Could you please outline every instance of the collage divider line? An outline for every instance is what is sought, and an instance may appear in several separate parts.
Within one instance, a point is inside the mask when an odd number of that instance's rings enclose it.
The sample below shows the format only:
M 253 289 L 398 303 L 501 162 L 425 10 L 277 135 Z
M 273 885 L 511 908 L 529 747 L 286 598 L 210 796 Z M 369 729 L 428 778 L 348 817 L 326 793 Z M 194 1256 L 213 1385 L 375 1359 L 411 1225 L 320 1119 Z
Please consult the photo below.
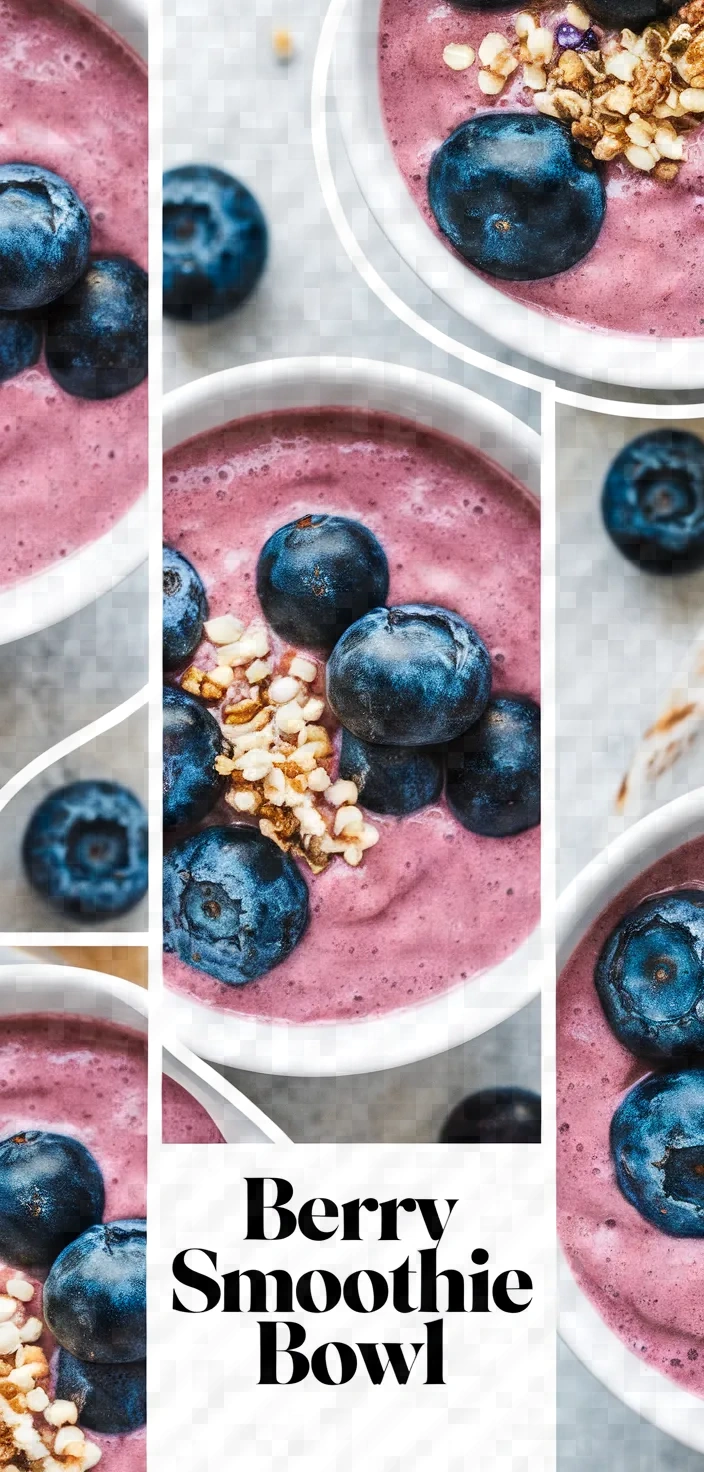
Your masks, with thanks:
M 147 704 L 149 696 L 149 682 L 118 706 L 98 717 L 92 722 L 67 736 L 34 758 L 4 784 L 0 791 L 0 813 L 4 810 L 16 795 L 21 791 L 37 776 L 65 757 L 117 726 L 134 714 Z

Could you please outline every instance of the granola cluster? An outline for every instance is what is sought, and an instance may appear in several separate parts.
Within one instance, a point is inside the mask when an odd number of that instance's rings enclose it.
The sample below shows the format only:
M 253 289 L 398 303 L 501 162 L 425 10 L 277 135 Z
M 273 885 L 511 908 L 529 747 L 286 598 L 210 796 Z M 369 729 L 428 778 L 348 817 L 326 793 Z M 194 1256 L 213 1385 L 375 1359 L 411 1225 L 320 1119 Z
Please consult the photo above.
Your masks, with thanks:
M 515 37 L 490 32 L 478 49 L 480 90 L 487 96 L 498 96 L 520 66 L 522 85 L 533 92 L 536 110 L 570 125 L 572 135 L 598 159 L 606 163 L 622 155 L 635 170 L 650 173 L 663 182 L 673 181 L 686 154 L 686 135 L 704 121 L 704 0 L 692 0 L 666 21 L 649 24 L 640 35 L 626 28 L 617 36 L 600 38 L 591 27 L 589 15 L 577 5 L 568 5 L 565 22 L 555 36 L 534 13 L 523 12 L 514 17 Z M 462 71 L 476 61 L 472 48 L 454 44 L 445 49 L 444 58 L 450 68 Z M 561 45 L 561 33 L 574 33 L 573 45 Z
M 40 1319 L 25 1312 L 34 1292 L 32 1285 L 22 1274 L 15 1272 L 8 1277 L 4 1293 L 0 1293 L 0 1467 L 3 1472 L 88 1472 L 101 1460 L 101 1450 L 95 1443 L 88 1441 L 78 1424 L 78 1412 L 74 1401 L 51 1399 L 49 1382 L 50 1368 L 39 1342 L 45 1326 Z
M 192 665 L 180 680 L 184 691 L 220 706 L 219 714 L 229 750 L 214 763 L 219 773 L 229 779 L 225 800 L 242 817 L 256 819 L 262 835 L 272 839 L 282 850 L 303 858 L 314 873 L 320 873 L 337 854 L 351 867 L 360 865 L 365 851 L 378 842 L 378 830 L 366 822 L 358 803 L 359 792 L 354 781 L 332 780 L 333 746 L 328 729 L 322 722 L 328 713 L 324 696 L 316 691 L 322 682 L 316 661 L 291 651 L 275 665 L 266 628 L 256 623 L 245 630 L 241 622 L 228 615 L 205 624 L 205 635 L 216 648 L 218 664 L 208 671 Z

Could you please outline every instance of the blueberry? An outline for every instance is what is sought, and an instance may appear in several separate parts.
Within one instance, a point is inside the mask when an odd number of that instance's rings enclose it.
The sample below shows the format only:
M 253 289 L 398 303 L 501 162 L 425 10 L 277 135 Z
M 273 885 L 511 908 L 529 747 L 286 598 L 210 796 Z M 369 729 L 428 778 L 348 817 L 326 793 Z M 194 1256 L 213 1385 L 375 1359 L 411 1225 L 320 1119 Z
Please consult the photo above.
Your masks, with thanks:
M 607 200 L 599 170 L 590 153 L 573 139 L 562 123 L 545 116 L 501 111 L 476 116 L 461 124 L 441 145 L 432 158 L 428 180 L 429 202 L 438 226 L 458 252 L 474 267 L 502 280 L 535 280 L 569 270 L 592 249 L 602 225 Z
M 100 1168 L 91 1153 L 78 1140 L 60 1134 L 24 1129 L 0 1142 L 0 1256 L 4 1261 L 20 1266 L 48 1267 L 71 1241 L 101 1219 L 104 1205 L 104 1186 Z
M 163 658 L 164 668 L 168 670 L 181 668 L 188 662 L 201 640 L 203 631 L 203 624 L 209 613 L 205 589 L 197 571 L 183 555 L 174 549 L 165 546 L 163 550 Z
M 679 0 L 594 0 L 589 9 L 591 16 L 604 25 L 620 30 L 627 28 L 640 32 L 651 22 L 666 21 L 679 7 Z
M 624 556 L 645 571 L 662 574 L 686 573 L 704 567 L 704 442 L 694 435 L 677 429 L 663 428 L 639 436 L 621 451 L 609 469 L 602 493 L 602 512 L 607 532 Z
M 540 708 L 527 697 L 500 695 L 491 700 L 478 721 L 451 744 L 447 753 L 447 800 L 452 813 L 465 828 L 472 832 L 489 837 L 500 838 L 514 835 L 539 824 L 541 791 L 540 774 Z
M 409 814 L 437 801 L 442 793 L 444 777 L 443 755 L 431 748 L 372 745 L 360 740 L 343 729 L 338 776 L 356 782 L 362 805 L 372 812 L 397 816 Z
M 541 1101 L 538 1095 L 530 1091 L 512 1087 L 485 1088 L 465 1098 L 453 1109 L 443 1125 L 439 1138 L 441 1143 L 482 1143 L 539 1144 L 541 1140 Z
M 226 749 L 220 728 L 213 715 L 197 700 L 182 690 L 165 687 L 163 693 L 163 818 L 165 827 L 170 828 L 197 821 L 209 812 L 223 792 L 227 779 L 216 772 L 214 762 Z
M 478 719 L 490 696 L 491 666 L 489 654 L 476 631 L 458 615 L 436 605 L 410 604 L 387 609 L 378 607 L 350 627 L 335 646 L 327 665 L 327 698 L 340 723 L 356 737 L 376 745 L 432 745 L 450 740 Z
M 372 532 L 359 522 L 340 516 L 310 513 L 280 528 L 268 539 L 260 553 L 257 568 L 257 593 L 263 610 L 273 629 L 290 643 L 308 648 L 330 650 L 347 628 L 369 611 L 385 603 L 389 585 L 388 563 L 382 547 Z
M 624 1097 L 613 1116 L 610 1133 L 611 1152 L 618 1184 L 624 1196 L 651 1224 L 667 1235 L 682 1237 L 704 1237 L 704 1070 L 692 1069 L 652 1075 L 640 1080 Z
M 612 1032 L 635 1056 L 651 1059 L 667 1059 L 704 1053 L 704 891 L 681 890 L 646 899 L 620 921 L 604 944 L 595 969 L 595 985 Z
M 125 257 L 113 256 L 93 260 L 82 278 L 51 306 L 47 315 L 46 359 L 50 374 L 66 392 L 77 397 L 92 400 L 105 400 L 121 395 L 139 385 L 148 373 L 148 277 L 137 264 Z
M 123 1364 L 92 1364 L 84 1362 L 60 1348 L 57 1359 L 55 1393 L 57 1399 L 73 1401 L 77 1408 L 80 1425 L 86 1430 L 113 1435 L 125 1435 L 146 1424 L 146 1364 L 144 1360 Z
M 261 277 L 267 257 L 268 235 L 265 217 L 254 195 L 230 174 L 208 165 L 187 165 L 165 172 L 163 183 L 163 308 L 168 316 L 184 321 L 199 323 L 214 321 L 235 309 L 250 295 Z
M 0 164 L 0 308 L 14 310 L 31 309 L 48 304 L 72 286 L 86 268 L 90 241 L 90 221 L 87 211 L 70 185 L 61 177 L 33 163 Z
M 0 382 L 11 379 L 36 363 L 40 355 L 42 343 L 42 332 L 39 323 L 29 315 L 0 312 Z
M 92 1226 L 67 1246 L 53 1263 L 44 1287 L 43 1305 L 47 1325 L 61 1347 L 85 1362 L 122 1365 L 145 1359 L 146 1350 L 146 1221 L 142 1218 L 121 1220 Z
M 131 791 L 111 781 L 77 781 L 50 794 L 34 811 L 24 835 L 22 856 L 26 874 L 33 887 L 59 912 L 82 919 L 98 919 L 119 916 L 135 906 L 147 890 L 147 815 L 141 802 Z
M 167 854 L 164 864 L 164 915 L 165 951 L 176 954 L 182 961 L 227 984 L 238 985 L 263 975 L 291 954 L 305 932 L 308 916 L 308 888 L 293 859 L 253 827 L 235 825 L 227 827 L 213 827 L 180 842 Z

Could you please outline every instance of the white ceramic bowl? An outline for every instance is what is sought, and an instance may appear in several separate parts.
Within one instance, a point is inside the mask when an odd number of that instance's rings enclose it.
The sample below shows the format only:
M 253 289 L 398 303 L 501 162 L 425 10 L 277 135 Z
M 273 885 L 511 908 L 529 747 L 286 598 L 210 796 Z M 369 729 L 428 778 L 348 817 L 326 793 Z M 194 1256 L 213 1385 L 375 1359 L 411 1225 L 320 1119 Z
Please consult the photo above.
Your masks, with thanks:
M 704 1403 L 637 1358 L 609 1329 L 573 1278 L 565 1257 L 561 1252 L 559 1274 L 559 1329 L 561 1336 L 587 1369 L 624 1403 L 658 1427 L 685 1444 L 704 1454 Z M 558 977 L 584 935 L 613 899 L 651 865 L 681 845 L 704 833 L 704 788 L 697 789 L 645 817 L 612 843 L 582 871 L 561 896 L 557 911 L 557 963 Z
M 146 1036 L 148 1029 L 148 996 L 146 991 L 133 983 L 101 973 L 67 966 L 33 962 L 21 953 L 3 949 L 0 955 L 0 1017 L 64 1012 L 98 1019 L 127 1027 Z M 164 1047 L 162 1064 L 164 1072 L 189 1092 L 204 1108 L 218 1126 L 228 1143 L 287 1141 L 285 1135 L 219 1075 L 177 1042 Z
M 107 533 L 29 578 L 0 590 L 0 646 L 47 628 L 78 611 L 115 587 L 146 560 L 148 543 L 147 489 Z M 147 0 L 94 0 L 76 9 L 88 9 L 118 34 L 146 61 L 148 33 Z
M 347 1022 L 289 1025 L 224 1013 L 167 989 L 167 1011 L 174 1032 L 204 1058 L 256 1071 L 287 1075 L 341 1075 L 384 1069 L 438 1053 L 489 1030 L 528 1002 L 539 991 L 541 950 L 538 930 L 517 951 L 498 966 L 431 1001 L 375 1017 Z M 539 489 L 540 449 L 538 436 L 504 410 L 458 386 L 417 371 L 360 359 L 298 358 L 251 365 L 213 375 L 174 391 L 165 398 L 163 436 L 166 451 L 191 437 L 245 416 L 276 409 L 329 405 L 364 408 L 395 413 L 482 449 L 537 494 Z
M 423 219 L 395 162 L 383 124 L 378 83 L 377 48 L 381 0 L 346 0 L 335 49 L 335 93 L 340 125 L 353 171 L 371 212 L 400 255 L 432 291 L 460 315 L 511 348 L 543 364 L 583 378 L 647 389 L 692 389 L 704 384 L 704 339 L 662 339 L 589 330 L 543 314 L 508 297 L 478 276 L 445 246 Z

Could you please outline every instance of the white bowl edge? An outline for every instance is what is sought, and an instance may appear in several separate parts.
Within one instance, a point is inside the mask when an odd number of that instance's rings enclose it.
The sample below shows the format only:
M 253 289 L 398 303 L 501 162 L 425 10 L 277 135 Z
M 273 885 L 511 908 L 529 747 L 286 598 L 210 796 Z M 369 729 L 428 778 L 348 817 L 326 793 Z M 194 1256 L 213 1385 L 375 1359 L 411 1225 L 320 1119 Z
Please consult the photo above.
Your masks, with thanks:
M 560 1246 L 558 1277 L 558 1325 L 560 1336 L 585 1367 L 621 1401 L 663 1431 L 688 1446 L 704 1454 L 704 1402 L 640 1360 L 611 1331 L 577 1283 Z M 557 906 L 557 978 L 579 943 L 606 906 L 645 870 L 674 849 L 704 833 L 704 786 L 645 816 L 596 856 L 562 893 Z
M 336 40 L 334 59 L 334 87 L 338 116 L 346 150 L 361 192 L 376 221 L 402 258 L 438 297 L 460 315 L 507 346 L 544 365 L 584 379 L 642 389 L 686 390 L 704 383 L 704 338 L 661 339 L 581 328 L 528 307 L 505 295 L 464 265 L 436 235 L 422 217 L 393 158 L 382 117 L 378 86 L 377 47 L 380 0 L 347 0 Z
M 43 1014 L 62 1012 L 91 1017 L 133 1029 L 147 1036 L 149 1005 L 147 991 L 131 982 L 100 972 L 33 961 L 21 952 L 3 948 L 0 952 L 0 1016 Z M 219 1127 L 227 1143 L 286 1142 L 287 1136 L 234 1088 L 181 1044 L 171 1041 L 163 1045 L 162 1070 L 196 1099 Z
M 495 968 L 418 1006 L 352 1022 L 292 1025 L 229 1014 L 167 989 L 164 1001 L 170 1029 L 199 1055 L 214 1062 L 259 1072 L 293 1076 L 331 1076 L 383 1070 L 437 1054 L 490 1030 L 532 1000 L 540 991 L 542 951 L 540 926 L 515 953 Z M 540 487 L 540 441 L 535 433 L 503 409 L 460 386 L 416 370 L 361 359 L 301 357 L 248 365 L 208 376 L 166 395 L 164 407 L 164 449 L 238 418 L 275 409 L 329 405 L 367 408 L 399 414 L 474 445 L 510 471 L 537 495 Z

